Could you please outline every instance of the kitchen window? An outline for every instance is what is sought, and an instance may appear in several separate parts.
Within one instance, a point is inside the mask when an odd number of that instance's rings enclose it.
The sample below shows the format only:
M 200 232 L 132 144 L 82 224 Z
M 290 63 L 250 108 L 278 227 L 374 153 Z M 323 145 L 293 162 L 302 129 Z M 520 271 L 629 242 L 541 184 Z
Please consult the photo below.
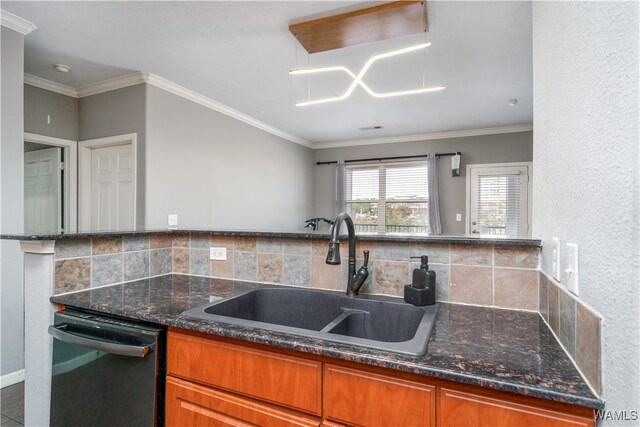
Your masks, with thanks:
M 345 166 L 346 196 L 346 203 L 347 211 L 354 220 L 355 227 L 357 232 L 418 233 L 429 233 L 427 162 L 418 162 L 373 164 L 350 166 Z

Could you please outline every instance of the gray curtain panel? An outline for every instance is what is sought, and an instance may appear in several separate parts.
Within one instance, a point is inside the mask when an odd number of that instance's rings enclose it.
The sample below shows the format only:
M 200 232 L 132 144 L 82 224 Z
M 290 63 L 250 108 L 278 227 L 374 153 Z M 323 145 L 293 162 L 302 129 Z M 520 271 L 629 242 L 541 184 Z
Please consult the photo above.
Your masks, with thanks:
M 346 211 L 346 201 L 345 197 L 346 187 L 345 164 L 344 160 L 341 159 L 337 161 L 336 184 L 336 210 L 335 214 L 338 215 L 338 214 Z
M 429 153 L 427 161 L 428 175 L 428 191 L 429 193 L 428 198 L 429 218 L 430 234 L 436 234 L 438 235 L 442 233 L 440 215 L 439 193 L 438 172 L 438 159 L 435 153 Z

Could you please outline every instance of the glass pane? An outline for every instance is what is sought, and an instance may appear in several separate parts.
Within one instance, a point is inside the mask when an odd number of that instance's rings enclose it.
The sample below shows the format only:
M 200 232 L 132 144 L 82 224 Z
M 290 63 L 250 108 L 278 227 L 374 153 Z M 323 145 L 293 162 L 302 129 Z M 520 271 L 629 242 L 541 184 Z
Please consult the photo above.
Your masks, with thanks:
M 385 231 L 393 233 L 428 233 L 428 204 L 420 202 L 414 203 L 410 202 L 396 203 L 386 203 L 385 216 Z
M 426 163 L 418 164 L 395 166 L 390 166 L 386 167 L 386 199 L 399 200 L 414 200 L 419 199 L 423 202 L 427 197 L 427 170 Z
M 347 210 L 352 218 L 353 219 L 356 232 L 377 232 L 378 208 L 376 202 L 355 202 L 353 203 L 347 203 Z
M 520 175 L 494 175 L 492 176 L 479 176 L 478 187 L 479 187 L 477 204 L 478 208 L 477 219 L 478 217 L 478 229 L 481 234 L 506 235 L 517 235 L 519 222 L 520 180 Z
M 377 200 L 379 196 L 379 172 L 378 167 L 372 168 L 347 169 L 346 178 L 346 200 L 350 201 L 363 200 Z

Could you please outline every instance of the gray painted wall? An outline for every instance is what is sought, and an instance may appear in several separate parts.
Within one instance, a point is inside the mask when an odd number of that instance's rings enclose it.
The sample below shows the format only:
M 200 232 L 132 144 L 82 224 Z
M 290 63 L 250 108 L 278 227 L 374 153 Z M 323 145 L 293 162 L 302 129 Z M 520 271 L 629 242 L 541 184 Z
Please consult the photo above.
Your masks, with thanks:
M 145 193 L 146 179 L 145 164 L 146 128 L 145 121 L 146 83 L 132 86 L 90 96 L 79 99 L 78 106 L 79 117 L 78 124 L 78 137 L 80 141 L 113 136 L 132 133 L 137 133 L 137 150 L 136 154 L 137 162 L 136 180 L 137 194 L 136 202 L 137 206 L 136 217 L 137 228 L 141 229 L 145 227 Z
M 477 164 L 511 162 L 527 162 L 532 160 L 532 132 L 514 133 L 425 141 L 333 148 L 314 150 L 313 162 L 322 161 L 333 161 L 341 158 L 346 160 L 351 159 L 425 154 L 431 152 L 461 152 L 461 177 L 451 177 L 451 157 L 442 157 L 439 161 L 439 170 L 442 234 L 464 234 L 466 217 L 465 195 L 466 191 L 466 165 Z M 310 215 L 331 218 L 335 217 L 335 164 L 314 166 L 313 210 Z M 455 221 L 456 213 L 462 213 L 462 222 Z
M 542 269 L 551 274 L 551 239 L 555 236 L 561 239 L 563 257 L 568 241 L 579 244 L 579 284 L 581 300 L 603 316 L 603 396 L 608 410 L 639 410 L 640 347 L 639 330 L 639 207 L 638 56 L 639 4 L 635 2 L 533 2 L 534 128 L 533 234 L 543 239 Z M 638 425 L 637 420 L 624 423 L 604 422 L 613 425 Z
M 43 135 L 76 141 L 78 140 L 78 99 L 29 85 L 24 84 L 24 132 Z M 50 124 L 47 123 L 47 115 L 50 115 Z
M 23 214 L 23 71 L 24 58 L 23 53 L 24 35 L 1 26 L 1 99 L 0 190 L 0 231 L 5 232 L 22 232 L 24 227 Z M 0 250 L 0 317 L 1 323 L 0 376 L 24 369 L 23 258 L 17 241 L 2 240 Z
M 168 213 L 179 214 L 179 227 L 222 228 L 279 230 L 301 229 L 309 216 L 311 207 L 312 157 L 310 149 L 285 140 L 235 119 L 155 87 L 147 86 L 147 226 L 153 228 L 166 228 Z

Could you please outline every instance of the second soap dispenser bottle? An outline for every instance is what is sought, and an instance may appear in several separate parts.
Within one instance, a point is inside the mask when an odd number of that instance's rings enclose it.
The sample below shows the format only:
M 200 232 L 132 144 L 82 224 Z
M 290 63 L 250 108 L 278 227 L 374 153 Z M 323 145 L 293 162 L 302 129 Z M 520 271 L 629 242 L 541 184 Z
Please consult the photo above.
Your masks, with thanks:
M 413 270 L 412 284 L 405 286 L 405 293 L 404 297 L 405 301 L 417 306 L 432 305 L 436 303 L 436 273 L 428 268 L 428 256 L 422 254 L 420 268 Z

